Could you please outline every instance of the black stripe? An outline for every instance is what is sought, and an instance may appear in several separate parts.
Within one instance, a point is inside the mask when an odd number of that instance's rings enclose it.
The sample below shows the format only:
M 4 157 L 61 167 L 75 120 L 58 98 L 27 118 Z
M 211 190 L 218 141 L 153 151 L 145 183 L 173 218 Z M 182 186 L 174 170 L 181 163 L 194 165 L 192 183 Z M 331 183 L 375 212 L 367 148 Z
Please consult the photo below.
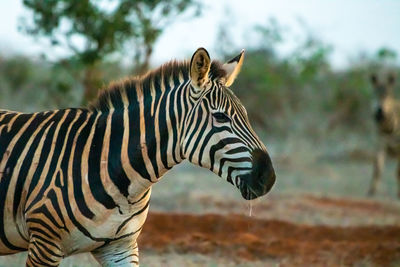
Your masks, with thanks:
M 44 229 L 45 229 L 53 235 L 52 239 L 53 241 L 55 236 L 57 239 L 61 239 L 61 237 L 59 233 L 55 231 L 52 227 L 42 220 L 37 218 L 27 218 L 26 221 L 27 224 L 31 224 L 29 223 L 35 224 L 39 224 Z
M 161 161 L 162 159 L 163 164 L 166 169 L 171 169 L 169 168 L 173 167 L 168 165 L 168 150 L 167 152 L 168 144 L 168 139 L 169 139 L 167 123 L 166 110 L 167 107 L 166 102 L 168 95 L 167 97 L 168 92 L 165 92 L 164 95 L 160 101 L 159 122 L 159 126 L 160 144 L 161 144 L 160 149 Z
M 136 87 L 131 88 L 127 89 L 127 94 L 130 101 L 129 108 L 129 126 L 130 132 L 128 146 L 128 154 L 131 166 L 144 178 L 148 180 L 151 180 L 150 176 L 145 166 L 145 163 L 143 159 L 141 151 L 140 136 L 141 135 L 140 130 L 140 114 L 139 103 L 137 99 Z
M 35 240 L 36 245 L 37 243 L 37 247 L 39 246 L 43 248 L 47 253 L 53 256 L 62 258 L 62 255 L 56 253 L 52 250 L 46 246 L 47 240 L 43 241 L 44 240 Z
M 215 153 L 219 150 L 223 148 L 227 145 L 229 144 L 242 143 L 240 139 L 233 137 L 228 137 L 230 138 L 226 138 L 222 139 L 216 144 L 212 146 L 209 153 L 210 165 L 210 169 L 212 172 L 213 168 L 215 159 Z
M 64 226 L 62 227 L 61 228 L 65 230 L 65 231 L 69 233 L 69 229 L 66 226 L 66 224 L 61 210 L 59 205 L 57 196 L 54 190 L 52 189 L 48 191 L 47 198 L 50 199 L 52 205 L 54 210 L 55 210 L 58 216 L 62 222 Z
M 108 170 L 110 178 L 118 189 L 120 193 L 126 197 L 129 195 L 128 189 L 130 184 L 130 181 L 123 169 L 121 161 L 121 156 L 123 137 L 124 128 L 123 115 L 123 110 L 119 111 L 115 110 L 112 116 L 111 127 L 110 144 L 108 158 Z
M 128 218 L 122 222 L 120 226 L 118 228 L 116 232 L 116 235 L 120 232 L 125 225 L 133 218 L 142 213 L 147 209 L 149 205 L 149 200 L 142 209 L 133 214 Z
M 32 235 L 31 237 L 37 240 L 39 240 L 43 241 L 47 244 L 51 246 L 55 249 L 59 251 L 61 251 L 59 246 L 55 243 L 50 240 L 53 238 L 46 234 L 46 236 L 49 238 L 47 239 L 37 234 L 38 233 L 38 228 L 34 227 L 33 227 L 29 229 L 32 233 Z M 40 229 L 39 230 L 43 233 L 43 231 L 44 230 Z
M 251 158 L 247 157 L 242 157 L 238 158 L 223 158 L 220 160 L 220 164 L 219 169 L 218 176 L 220 176 L 222 175 L 223 167 L 226 161 L 227 162 L 252 162 Z
M 48 233 L 45 231 L 43 227 L 29 226 L 29 230 L 32 234 L 32 238 L 33 237 L 40 239 L 46 240 L 50 243 L 49 239 L 50 240 L 54 240 L 54 236 L 52 236 Z M 51 244 L 60 250 L 60 247 L 55 243 L 51 242 Z M 37 234 L 41 234 L 48 238 L 47 239 L 42 237 L 39 235 Z
M 187 148 L 189 147 L 192 141 L 192 140 L 200 127 L 201 121 L 202 123 L 203 113 L 203 108 L 201 105 L 198 109 L 198 113 L 196 114 L 195 114 L 197 119 L 194 127 L 191 132 L 187 142 Z M 202 129 L 203 128 L 205 127 L 203 126 L 208 124 L 208 116 L 207 111 L 204 116 L 206 117 L 205 122 L 204 120 L 203 125 Z M 197 138 L 199 139 L 203 136 L 203 132 L 200 132 Z M 189 155 L 189 160 L 191 160 L 193 156 L 193 153 L 191 153 L 190 157 Z M 192 152 L 194 152 L 194 146 L 192 149 Z M 192 125 L 189 126 L 192 127 Z
M 49 257 L 45 252 L 46 251 L 42 251 L 44 250 L 42 249 L 36 244 L 35 246 L 36 250 L 40 253 L 41 257 L 40 258 L 42 261 L 45 260 L 49 262 L 56 263 L 60 262 L 58 261 L 60 260 L 54 260 Z M 51 265 L 49 264 L 49 266 L 53 266 Z
M 132 253 L 120 259 L 114 261 L 114 263 L 118 263 L 125 260 L 130 257 L 137 256 L 135 257 L 139 256 L 135 253 Z
M 198 113 L 200 112 L 201 108 L 200 103 L 198 103 L 197 106 L 192 108 L 193 109 L 189 111 L 188 119 L 189 117 L 190 119 L 186 126 L 185 132 L 185 136 L 186 136 L 191 133 L 189 132 L 191 129 L 191 128 L 194 123 L 197 123 L 197 120 L 195 119 L 199 118 Z M 191 142 L 186 142 L 186 144 L 184 148 L 184 150 L 186 153 L 189 147 L 190 143 Z M 199 108 L 196 108 L 197 107 Z
M 108 114 L 104 114 L 99 117 L 96 124 L 92 126 L 96 128 L 93 137 L 91 147 L 89 154 L 88 165 L 88 181 L 91 192 L 93 197 L 101 204 L 107 209 L 114 209 L 117 205 L 114 200 L 107 192 L 102 184 L 100 172 L 101 172 L 101 156 L 105 131 L 107 124 L 107 118 Z
M 83 124 L 86 120 L 88 115 L 86 111 L 83 111 L 79 114 L 76 112 L 73 114 L 76 120 L 73 125 L 72 125 L 66 142 L 64 154 L 61 163 L 60 167 L 62 171 L 63 184 L 69 177 L 69 168 L 70 158 L 76 136 L 79 129 Z M 74 192 L 75 200 L 79 209 L 85 217 L 93 219 L 94 215 L 89 208 L 86 203 L 84 199 L 78 201 L 76 197 L 79 197 L 79 193 L 82 193 L 81 184 L 77 185 L 78 188 L 75 188 L 76 183 L 80 182 L 80 171 L 74 173 L 74 166 L 72 163 L 72 170 L 74 188 Z M 51 196 L 52 201 L 58 208 L 57 212 L 62 219 L 63 219 L 61 212 L 59 209 L 57 196 L 53 190 Z M 74 154 L 74 158 L 70 160 L 74 163 L 75 158 L 80 158 L 80 155 Z M 76 178 L 75 173 L 79 173 L 79 179 L 74 179 Z M 63 188 L 63 190 L 68 190 L 68 188 Z M 61 188 L 61 182 L 59 187 Z M 63 222 L 65 226 L 65 222 L 63 221 Z M 76 115 L 78 118 L 76 119 Z
M 96 118 L 97 113 L 93 113 L 89 118 L 86 124 L 82 129 L 76 141 L 73 162 L 73 175 L 74 179 L 72 179 L 74 195 L 75 201 L 81 214 L 87 218 L 93 219 L 95 215 L 88 206 L 84 197 L 82 185 L 83 182 L 81 173 L 82 157 L 84 148 L 90 134 L 91 129 L 96 126 L 93 125 Z M 68 194 L 67 192 L 63 192 L 63 194 Z M 54 192 L 54 199 L 56 196 Z
M 152 102 L 157 100 L 152 98 L 150 89 L 143 92 L 144 96 L 143 97 L 145 101 L 144 104 L 144 111 L 145 133 L 145 137 L 147 149 L 147 153 L 153 167 L 156 177 L 159 177 L 159 173 L 157 163 L 156 155 L 157 147 L 157 143 L 155 137 L 155 116 L 152 116 L 151 113 Z M 143 85 L 144 88 L 150 88 L 151 82 L 150 80 L 146 80 Z
M 168 81 L 167 86 L 167 90 L 170 91 L 169 95 L 170 99 L 169 104 L 169 114 L 170 123 L 172 127 L 172 156 L 173 159 L 176 164 L 180 162 L 178 160 L 176 157 L 176 153 L 175 153 L 177 142 L 177 137 L 178 133 L 177 128 L 177 124 L 175 114 L 175 104 L 174 104 L 177 91 L 178 90 L 169 90 L 171 89 Z

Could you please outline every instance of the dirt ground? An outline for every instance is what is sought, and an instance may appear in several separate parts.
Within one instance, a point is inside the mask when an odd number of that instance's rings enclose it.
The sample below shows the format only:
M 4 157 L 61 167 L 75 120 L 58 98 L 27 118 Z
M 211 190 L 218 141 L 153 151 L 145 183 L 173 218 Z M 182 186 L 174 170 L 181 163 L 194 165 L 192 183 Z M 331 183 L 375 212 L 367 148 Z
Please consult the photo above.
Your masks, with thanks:
M 400 263 L 400 226 L 367 225 L 347 227 L 291 223 L 287 221 L 271 219 L 265 219 L 234 214 L 225 215 L 215 214 L 202 215 L 152 212 L 149 216 L 139 242 L 143 250 L 154 250 L 159 253 L 165 253 L 172 251 L 179 253 L 199 253 L 221 258 L 228 258 L 239 263 L 261 262 L 271 260 L 279 262 L 280 266 L 395 266 Z M 338 208 L 357 213 L 357 216 L 373 216 L 382 212 L 396 212 L 400 215 L 397 208 L 371 201 L 356 201 L 341 199 L 320 198 L 311 196 L 304 196 L 305 201 L 311 200 L 315 205 L 315 210 Z
M 390 200 L 334 197 L 311 194 L 288 195 L 284 194 L 274 194 L 253 203 L 252 216 L 249 216 L 248 202 L 229 199 L 223 201 L 214 197 L 202 195 L 189 195 L 185 205 L 189 207 L 198 207 L 201 212 L 185 210 L 177 212 L 158 209 L 156 204 L 151 210 L 139 240 L 141 267 L 158 266 L 183 266 L 187 267 L 208 266 L 239 266 L 243 267 L 286 266 L 400 266 L 400 203 Z M 82 254 L 66 258 L 62 263 L 61 267 L 86 266 L 99 266 L 89 254 Z M 27 254 L 19 254 L 0 258 L 0 266 L 23 266 Z

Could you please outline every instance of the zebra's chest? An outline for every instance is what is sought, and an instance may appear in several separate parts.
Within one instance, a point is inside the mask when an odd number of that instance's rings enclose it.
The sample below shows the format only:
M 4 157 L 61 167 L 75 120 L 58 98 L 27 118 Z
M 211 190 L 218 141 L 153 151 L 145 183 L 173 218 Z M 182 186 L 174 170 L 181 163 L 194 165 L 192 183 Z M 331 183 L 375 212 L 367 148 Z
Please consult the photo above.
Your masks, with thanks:
M 143 211 L 138 214 L 135 213 L 127 215 L 123 215 L 116 213 L 96 219 L 91 223 L 89 223 L 82 225 L 85 230 L 83 230 L 78 227 L 72 227 L 70 231 L 64 233 L 61 244 L 64 249 L 65 256 L 83 252 L 90 252 L 109 244 L 119 243 L 131 245 L 135 243 L 139 235 L 147 217 L 148 207 L 145 207 Z M 97 225 L 95 222 L 97 219 Z
M 400 134 L 384 134 L 386 135 L 381 135 L 381 139 L 386 151 L 390 157 L 396 157 L 400 156 Z
M 396 114 L 392 112 L 384 116 L 382 120 L 377 122 L 378 133 L 380 141 L 385 148 L 386 152 L 391 156 L 395 157 L 400 155 L 400 128 L 399 119 Z

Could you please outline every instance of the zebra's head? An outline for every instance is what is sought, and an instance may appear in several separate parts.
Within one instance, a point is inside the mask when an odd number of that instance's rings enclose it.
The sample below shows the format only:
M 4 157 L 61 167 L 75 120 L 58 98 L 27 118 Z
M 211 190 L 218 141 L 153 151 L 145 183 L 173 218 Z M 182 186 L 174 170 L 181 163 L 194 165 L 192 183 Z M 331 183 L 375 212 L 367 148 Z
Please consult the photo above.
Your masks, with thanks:
M 375 102 L 376 100 L 375 115 L 375 120 L 379 123 L 383 121 L 388 114 L 392 112 L 394 95 L 394 89 L 396 81 L 395 74 L 391 72 L 387 73 L 373 74 L 370 76 L 370 80 L 375 92 L 376 97 Z
M 270 158 L 264 145 L 259 139 L 250 125 L 246 110 L 239 100 L 229 88 L 234 81 L 240 70 L 244 56 L 244 50 L 236 57 L 224 64 L 215 61 L 211 62 L 208 52 L 203 48 L 199 48 L 192 57 L 190 64 L 190 81 L 188 97 L 189 103 L 184 129 L 184 135 L 182 140 L 183 155 L 193 163 L 202 167 L 207 168 L 234 185 L 239 189 L 243 197 L 248 200 L 254 199 L 269 192 L 275 181 L 275 172 Z
M 374 73 L 375 74 L 371 74 L 370 79 L 371 83 L 374 88 L 376 96 L 381 100 L 382 100 L 393 95 L 393 89 L 395 85 L 396 78 L 394 73 L 390 72 L 385 75 L 383 74 L 379 75 Z

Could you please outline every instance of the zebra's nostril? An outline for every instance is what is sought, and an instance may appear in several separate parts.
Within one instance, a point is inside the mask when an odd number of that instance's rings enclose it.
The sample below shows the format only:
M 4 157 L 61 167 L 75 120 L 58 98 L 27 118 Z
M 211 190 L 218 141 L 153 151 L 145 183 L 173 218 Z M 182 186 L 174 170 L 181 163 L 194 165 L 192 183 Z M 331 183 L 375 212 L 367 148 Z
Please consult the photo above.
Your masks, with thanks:
M 375 113 L 375 120 L 378 122 L 382 122 L 380 121 L 384 120 L 384 113 L 381 107 L 378 107 Z

